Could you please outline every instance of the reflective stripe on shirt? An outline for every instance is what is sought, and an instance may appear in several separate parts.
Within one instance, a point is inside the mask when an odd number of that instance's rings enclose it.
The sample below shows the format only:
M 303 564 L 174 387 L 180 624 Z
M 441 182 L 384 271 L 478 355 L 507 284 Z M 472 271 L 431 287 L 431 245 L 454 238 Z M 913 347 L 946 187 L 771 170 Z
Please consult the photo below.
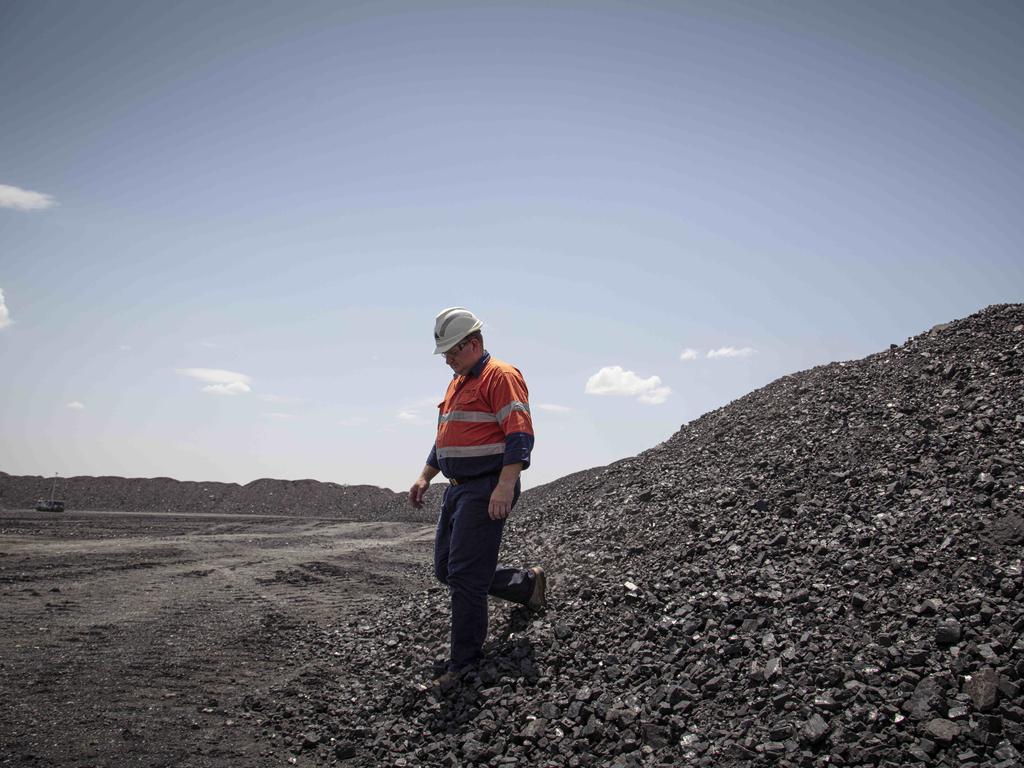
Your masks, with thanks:
M 529 404 L 517 401 L 513 401 L 498 411 L 495 418 L 500 423 L 504 421 L 513 411 L 519 411 L 527 413 L 530 413 Z
M 440 416 L 440 423 L 445 423 L 450 421 L 473 422 L 495 422 L 500 420 L 492 414 L 484 412 L 468 411 L 453 411 Z
M 475 457 L 494 455 L 499 455 L 505 453 L 505 442 L 472 446 L 455 446 L 436 448 L 437 459 Z

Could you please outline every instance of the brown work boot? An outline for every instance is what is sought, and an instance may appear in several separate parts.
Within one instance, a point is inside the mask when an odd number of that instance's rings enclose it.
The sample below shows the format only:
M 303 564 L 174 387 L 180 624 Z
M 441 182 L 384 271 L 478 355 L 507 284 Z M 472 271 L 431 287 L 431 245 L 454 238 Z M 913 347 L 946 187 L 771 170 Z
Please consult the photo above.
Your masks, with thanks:
M 438 677 L 434 679 L 428 688 L 429 692 L 436 696 L 440 696 L 445 694 L 457 687 L 460 681 L 460 674 L 452 671 L 446 671 Z
M 539 566 L 534 566 L 527 570 L 533 578 L 533 588 L 529 599 L 526 605 L 532 611 L 537 612 L 543 609 L 546 605 L 546 577 L 543 569 Z

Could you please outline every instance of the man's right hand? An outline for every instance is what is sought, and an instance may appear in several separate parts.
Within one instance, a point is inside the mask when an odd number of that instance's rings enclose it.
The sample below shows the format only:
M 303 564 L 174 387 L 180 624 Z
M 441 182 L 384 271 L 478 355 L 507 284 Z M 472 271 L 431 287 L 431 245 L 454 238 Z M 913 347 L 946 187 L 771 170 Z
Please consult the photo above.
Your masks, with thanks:
M 409 501 L 411 505 L 417 509 L 422 509 L 424 505 L 424 498 L 430 484 L 428 480 L 421 476 L 414 483 L 410 489 L 409 494 Z

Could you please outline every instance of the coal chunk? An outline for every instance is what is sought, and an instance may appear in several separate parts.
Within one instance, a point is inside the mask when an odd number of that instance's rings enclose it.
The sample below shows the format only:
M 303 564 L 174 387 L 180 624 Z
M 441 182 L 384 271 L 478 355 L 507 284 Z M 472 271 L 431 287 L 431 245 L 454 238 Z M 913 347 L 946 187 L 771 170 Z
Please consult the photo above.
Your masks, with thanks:
M 959 642 L 962 636 L 962 628 L 959 622 L 951 619 L 944 622 L 937 627 L 935 635 L 936 643 L 941 646 L 948 646 L 953 645 Z
M 922 679 L 916 686 L 911 696 L 902 706 L 902 711 L 915 720 L 924 720 L 929 718 L 943 703 L 942 691 L 936 678 L 931 675 Z
M 929 720 L 925 727 L 925 732 L 940 745 L 948 746 L 960 735 L 960 729 L 958 725 L 950 720 L 939 718 Z
M 970 697 L 976 709 L 981 712 L 988 712 L 995 708 L 999 697 L 999 675 L 993 668 L 984 668 L 970 678 L 965 685 L 965 690 Z
M 817 746 L 822 743 L 829 732 L 829 727 L 825 720 L 818 714 L 814 714 L 804 723 L 800 730 L 799 736 L 802 743 L 812 746 Z

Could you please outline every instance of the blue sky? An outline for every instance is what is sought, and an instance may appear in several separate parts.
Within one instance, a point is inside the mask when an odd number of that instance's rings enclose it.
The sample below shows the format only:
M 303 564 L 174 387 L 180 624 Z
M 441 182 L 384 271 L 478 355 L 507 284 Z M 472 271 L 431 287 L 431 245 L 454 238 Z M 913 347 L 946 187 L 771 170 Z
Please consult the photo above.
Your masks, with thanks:
M 14 474 L 103 474 L 246 482 L 263 476 L 407 488 L 423 466 L 449 370 L 432 353 L 432 317 L 446 306 L 469 306 L 483 319 L 489 351 L 521 367 L 530 388 L 538 441 L 527 487 L 651 448 L 683 424 L 787 373 L 835 360 L 858 358 L 992 303 L 1022 301 L 1024 174 L 1024 8 L 1018 3 L 292 2 L 288 3 L 0 2 L 0 469 Z

